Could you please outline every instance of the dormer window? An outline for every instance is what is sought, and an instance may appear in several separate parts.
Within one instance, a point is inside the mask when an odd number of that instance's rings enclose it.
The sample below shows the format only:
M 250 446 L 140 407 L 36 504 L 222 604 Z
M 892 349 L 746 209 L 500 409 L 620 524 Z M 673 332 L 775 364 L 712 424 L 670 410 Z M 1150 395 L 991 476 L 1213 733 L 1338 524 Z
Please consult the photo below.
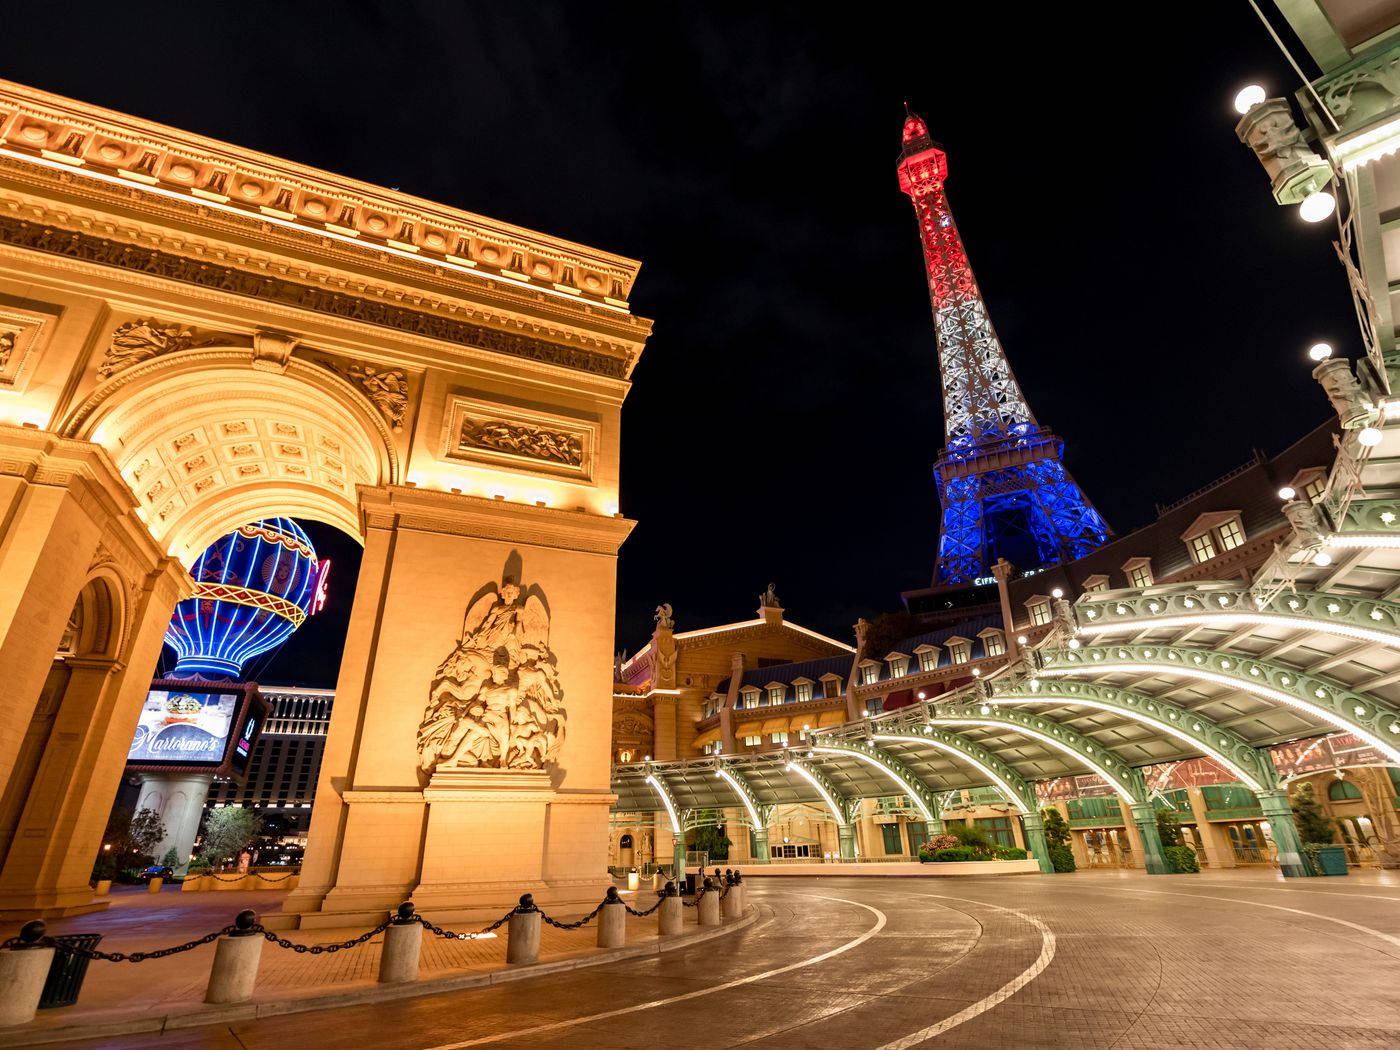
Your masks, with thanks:
M 877 683 L 879 672 L 879 666 L 877 662 L 872 660 L 862 661 L 860 668 L 860 680 L 862 685 L 870 685 Z
M 797 702 L 806 702 L 812 699 L 812 695 L 813 682 L 806 680 L 799 680 L 794 683 L 796 699 Z
M 1033 626 L 1042 626 L 1048 624 L 1051 619 L 1051 609 L 1049 599 L 1043 596 L 1036 596 L 1025 603 L 1030 617 L 1030 621 Z
M 1328 478 L 1326 470 L 1320 467 L 1310 467 L 1297 472 L 1287 486 L 1293 490 L 1295 494 L 1293 498 L 1310 502 L 1315 502 L 1320 499 L 1326 490 Z
M 908 658 L 904 654 L 896 653 L 891 653 L 886 658 L 890 671 L 890 678 L 899 678 L 906 675 L 908 668 Z
M 1109 589 L 1109 580 L 1108 576 L 1100 574 L 1095 574 L 1085 579 L 1083 583 L 1083 590 L 1087 593 L 1105 591 Z
M 760 693 L 757 688 L 749 687 L 741 690 L 741 696 L 740 707 L 746 709 L 752 709 L 760 706 Z
M 985 656 L 990 657 L 1004 655 L 1006 651 L 1005 637 L 1001 631 L 990 628 L 980 632 L 979 636 L 982 640 Z
M 823 697 L 828 699 L 841 697 L 842 692 L 842 681 L 837 675 L 827 675 L 822 678 Z
M 1210 560 L 1220 554 L 1241 546 L 1246 539 L 1238 510 L 1204 513 L 1197 518 L 1181 537 L 1191 554 L 1193 561 L 1198 564 Z
M 1122 567 L 1130 587 L 1138 589 L 1144 589 L 1153 585 L 1153 576 L 1150 559 L 1145 557 L 1137 557 L 1125 562 Z
M 770 705 L 780 705 L 785 702 L 786 694 L 786 686 L 780 683 L 770 683 L 767 688 L 768 698 Z
M 938 664 L 939 648 L 925 644 L 917 647 L 915 651 L 918 658 L 920 671 L 926 672 L 935 670 Z
M 970 639 L 958 637 L 951 637 L 944 642 L 949 653 L 950 663 L 955 665 L 967 663 L 970 658 Z

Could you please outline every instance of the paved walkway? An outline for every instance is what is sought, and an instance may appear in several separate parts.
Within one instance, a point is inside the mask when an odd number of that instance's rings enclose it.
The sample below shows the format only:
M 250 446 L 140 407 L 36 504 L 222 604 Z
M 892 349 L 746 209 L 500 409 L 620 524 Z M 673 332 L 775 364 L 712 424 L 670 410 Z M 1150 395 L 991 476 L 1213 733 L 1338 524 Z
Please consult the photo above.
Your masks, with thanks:
M 647 1048 L 684 1042 L 706 1046 L 894 1050 L 915 1046 L 1073 1048 L 1332 1047 L 1395 1049 L 1400 1039 L 1400 876 L 1373 871 L 1334 879 L 1284 881 L 1271 872 L 1222 872 L 1161 878 L 1126 871 L 1038 877 L 949 879 L 799 878 L 750 881 L 749 901 L 758 906 L 759 922 L 710 943 L 672 952 L 441 995 L 76 1045 L 281 1050 L 289 1045 L 416 1050 L 485 1046 L 508 1048 Z

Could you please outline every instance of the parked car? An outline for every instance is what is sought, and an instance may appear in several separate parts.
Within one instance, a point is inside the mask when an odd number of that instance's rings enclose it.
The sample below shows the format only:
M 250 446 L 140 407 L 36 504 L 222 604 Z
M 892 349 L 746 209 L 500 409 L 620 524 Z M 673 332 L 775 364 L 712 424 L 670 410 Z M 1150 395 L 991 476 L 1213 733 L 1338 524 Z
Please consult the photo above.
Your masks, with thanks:
M 153 865 L 141 870 L 138 876 L 138 880 L 142 882 L 148 882 L 154 878 L 160 878 L 167 881 L 173 878 L 174 872 L 170 867 L 162 865 Z

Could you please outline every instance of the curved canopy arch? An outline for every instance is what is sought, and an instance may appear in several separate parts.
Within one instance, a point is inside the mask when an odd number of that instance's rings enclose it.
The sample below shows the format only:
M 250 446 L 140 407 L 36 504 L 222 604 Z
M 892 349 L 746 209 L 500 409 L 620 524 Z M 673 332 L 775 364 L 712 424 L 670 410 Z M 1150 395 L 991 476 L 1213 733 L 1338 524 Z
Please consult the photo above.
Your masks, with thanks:
M 1275 787 L 1277 778 L 1268 755 L 1252 745 L 1235 731 L 1168 701 L 1129 689 L 1101 683 L 1082 682 L 1062 678 L 993 683 L 989 698 L 992 702 L 1025 705 L 1063 704 L 1082 706 L 1116 713 L 1173 737 L 1213 758 L 1235 773 L 1254 791 Z
M 1111 750 L 1059 722 L 1041 715 L 1017 710 L 1003 710 L 988 704 L 951 704 L 939 706 L 928 718 L 935 725 L 968 725 L 1005 727 L 1061 751 L 1082 762 L 1109 785 L 1128 804 L 1140 804 L 1148 801 L 1146 786 L 1141 771 L 1130 766 Z
M 1169 645 L 1123 645 L 1085 647 L 1050 653 L 1040 652 L 1040 675 L 1049 676 L 1114 674 L 1119 673 L 1158 674 L 1223 684 L 1304 711 L 1344 732 L 1351 732 L 1400 764 L 1400 711 L 1354 691 L 1331 679 L 1262 659 L 1211 650 Z
M 1233 585 L 1212 584 L 1171 588 L 1154 587 L 1150 593 L 1125 593 L 1112 598 L 1093 593 L 1085 594 L 1073 606 L 1078 635 L 1090 637 L 1124 634 L 1175 627 L 1213 626 L 1226 627 L 1275 625 L 1370 642 L 1400 650 L 1400 603 L 1380 598 L 1359 597 L 1319 591 L 1289 591 L 1267 597 Z
M 860 799 L 843 794 L 821 770 L 812 764 L 790 756 L 787 760 L 785 768 L 794 773 L 814 787 L 838 825 L 849 825 L 854 819 Z
M 814 738 L 809 749 L 814 754 L 843 754 L 852 756 L 878 769 L 913 800 L 925 821 L 932 823 L 939 821 L 939 810 L 936 794 L 913 770 L 892 755 L 861 739 L 841 739 L 821 735 Z
M 749 817 L 753 828 L 761 830 L 767 828 L 773 808 L 762 803 L 747 780 L 736 771 L 727 767 L 722 759 L 715 763 L 715 775 L 729 784 L 740 801 Z
M 254 519 L 279 515 L 308 518 L 328 523 L 357 538 L 361 536 L 356 487 L 395 484 L 399 475 L 398 452 L 385 420 L 363 394 L 330 370 L 293 358 L 285 367 L 259 367 L 250 349 L 230 347 L 179 351 L 134 365 L 101 384 L 62 424 L 63 435 L 93 441 L 107 450 L 137 500 L 137 513 L 166 550 L 187 562 L 217 538 Z
M 663 778 L 654 771 L 648 770 L 645 775 L 645 781 L 653 790 L 661 801 L 670 821 L 673 835 L 680 837 L 683 833 L 680 817 L 680 811 L 674 795 Z
M 978 769 L 1025 815 L 1038 813 L 1036 796 L 1030 785 L 1004 761 L 987 749 L 958 733 L 933 726 L 925 726 L 917 729 L 903 729 L 873 733 L 873 738 L 877 743 L 886 741 L 913 743 L 938 749 Z

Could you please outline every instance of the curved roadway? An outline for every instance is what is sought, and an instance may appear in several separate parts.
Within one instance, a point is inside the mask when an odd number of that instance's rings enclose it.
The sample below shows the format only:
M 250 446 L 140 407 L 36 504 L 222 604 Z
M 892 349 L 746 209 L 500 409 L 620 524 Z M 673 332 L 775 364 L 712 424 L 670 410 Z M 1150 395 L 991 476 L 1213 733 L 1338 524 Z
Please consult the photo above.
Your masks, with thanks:
M 749 880 L 749 903 L 760 911 L 755 925 L 691 949 L 479 989 L 137 1038 L 68 1045 L 238 1048 L 260 1050 L 319 1047 L 428 1048 L 632 1048 L 806 1047 L 884 1050 L 912 1047 L 1400 1047 L 1400 882 L 1385 874 L 1287 884 L 1249 874 L 1164 878 L 1124 872 L 1053 877 L 938 879 L 847 878 Z

